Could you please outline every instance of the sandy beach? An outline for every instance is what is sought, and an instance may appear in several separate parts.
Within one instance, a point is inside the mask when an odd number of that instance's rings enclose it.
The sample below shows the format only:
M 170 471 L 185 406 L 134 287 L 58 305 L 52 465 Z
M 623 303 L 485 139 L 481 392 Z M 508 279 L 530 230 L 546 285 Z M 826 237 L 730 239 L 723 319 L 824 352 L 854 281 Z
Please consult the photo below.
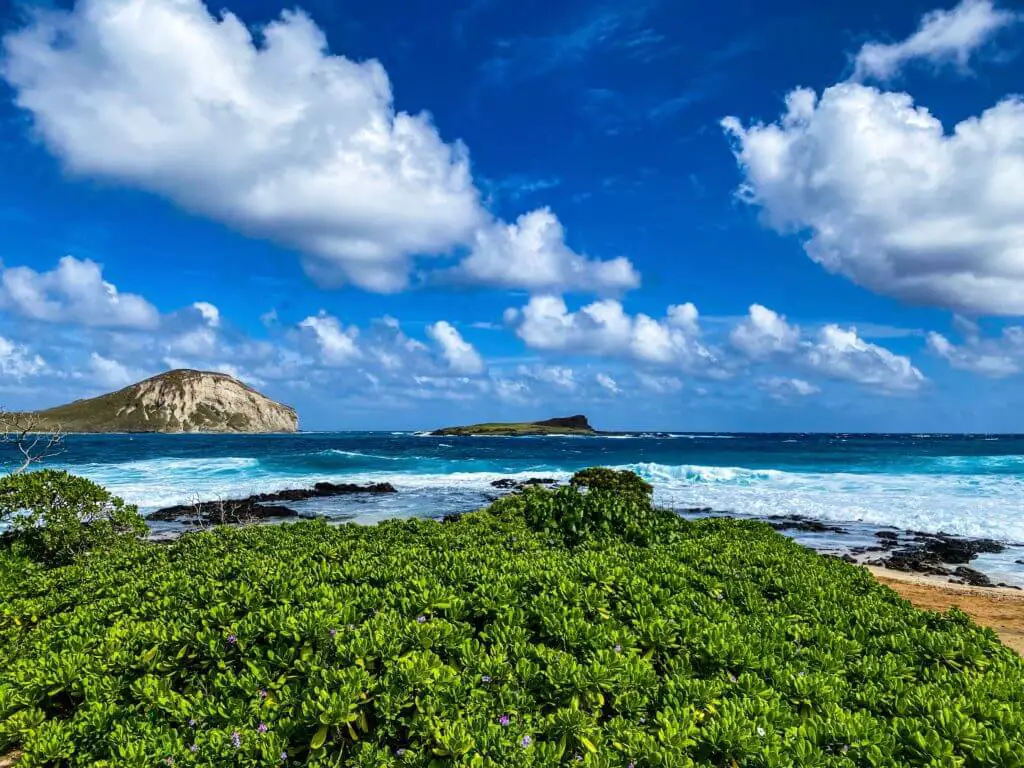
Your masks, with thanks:
M 891 588 L 919 608 L 940 611 L 956 606 L 972 617 L 977 623 L 995 630 L 1004 644 L 1024 655 L 1024 591 L 1005 588 L 982 588 L 950 583 L 942 577 L 908 573 L 870 566 L 864 566 L 882 583 Z

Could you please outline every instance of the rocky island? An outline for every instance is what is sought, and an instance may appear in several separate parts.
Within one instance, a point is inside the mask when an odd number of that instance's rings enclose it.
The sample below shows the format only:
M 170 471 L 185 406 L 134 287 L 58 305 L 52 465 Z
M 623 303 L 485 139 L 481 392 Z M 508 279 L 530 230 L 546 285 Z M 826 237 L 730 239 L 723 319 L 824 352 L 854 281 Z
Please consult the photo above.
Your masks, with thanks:
M 75 433 L 146 432 L 176 433 L 191 432 L 218 433 L 277 433 L 298 431 L 298 418 L 295 409 L 272 400 L 240 381 L 226 374 L 188 369 L 175 369 L 128 386 L 115 392 L 39 411 L 17 415 L 35 430 L 59 430 Z
M 600 434 L 589 423 L 585 415 L 575 415 L 534 422 L 508 423 L 486 423 L 464 426 L 443 428 L 429 433 L 434 436 L 527 436 L 550 435 L 581 435 L 592 436 Z

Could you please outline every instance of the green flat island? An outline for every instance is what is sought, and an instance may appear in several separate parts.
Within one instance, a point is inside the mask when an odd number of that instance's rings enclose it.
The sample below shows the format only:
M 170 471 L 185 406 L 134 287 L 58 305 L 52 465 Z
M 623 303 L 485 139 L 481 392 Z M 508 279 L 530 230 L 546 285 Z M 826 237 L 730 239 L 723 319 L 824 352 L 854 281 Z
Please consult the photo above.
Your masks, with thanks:
M 575 416 L 555 418 L 535 422 L 485 423 L 465 426 L 449 427 L 433 431 L 430 435 L 439 436 L 526 436 L 551 435 L 600 435 L 589 423 L 586 416 L 577 415 Z

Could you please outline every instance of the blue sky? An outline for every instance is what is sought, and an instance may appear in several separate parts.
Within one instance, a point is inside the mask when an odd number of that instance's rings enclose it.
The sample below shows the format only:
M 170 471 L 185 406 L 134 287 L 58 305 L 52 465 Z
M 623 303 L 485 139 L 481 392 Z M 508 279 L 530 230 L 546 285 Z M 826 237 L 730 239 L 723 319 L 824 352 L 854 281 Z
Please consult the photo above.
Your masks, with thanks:
M 977 0 L 943 4 L 740 2 L 721 7 L 666 0 L 603 3 L 472 0 L 430 3 L 237 2 L 208 7 L 199 0 L 82 0 L 15 4 L 0 15 L 3 49 L 0 67 L 0 403 L 11 409 L 41 407 L 106 391 L 174 366 L 224 370 L 299 408 L 303 428 L 422 428 L 449 423 L 587 413 L 598 427 L 770 431 L 1024 431 L 1024 328 L 1024 106 L 1019 98 L 1024 27 L 1018 6 Z

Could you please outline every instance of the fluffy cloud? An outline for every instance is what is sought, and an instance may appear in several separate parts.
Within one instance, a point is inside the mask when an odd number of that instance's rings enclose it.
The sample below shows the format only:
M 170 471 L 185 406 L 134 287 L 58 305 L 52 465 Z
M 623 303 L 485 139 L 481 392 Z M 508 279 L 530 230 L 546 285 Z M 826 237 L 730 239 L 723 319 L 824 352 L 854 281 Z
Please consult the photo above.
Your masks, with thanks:
M 578 386 L 573 369 L 564 366 L 524 365 L 518 365 L 515 372 L 522 377 L 545 383 L 566 391 L 574 391 Z
M 628 315 L 620 302 L 609 299 L 594 302 L 575 312 L 570 312 L 563 298 L 552 296 L 535 296 L 521 309 L 511 308 L 505 312 L 505 321 L 515 327 L 517 335 L 531 348 L 580 355 L 590 354 L 629 359 L 648 364 L 672 366 L 687 369 L 712 369 L 716 362 L 714 353 L 701 342 L 697 311 L 693 304 L 676 305 L 669 308 L 665 318 L 658 320 L 644 314 Z
M 776 230 L 806 235 L 804 249 L 816 263 L 873 291 L 914 303 L 942 307 L 970 314 L 1024 315 L 1024 186 L 1019 183 L 1024 174 L 1024 101 L 1014 95 L 946 130 L 941 122 L 907 93 L 887 92 L 852 81 L 826 88 L 821 95 L 802 87 L 789 92 L 781 119 L 773 123 L 744 125 L 736 116 L 722 121 L 745 179 L 738 193 L 742 200 L 761 209 L 764 221 Z M 979 41 L 1010 18 L 986 2 L 967 2 L 950 12 L 929 14 L 916 35 L 895 46 L 865 46 L 859 57 L 859 69 L 882 75 L 912 57 L 966 57 Z
M 937 355 L 947 360 L 952 367 L 994 378 L 1002 378 L 1019 373 L 1024 367 L 1024 327 L 1012 326 L 1004 329 L 999 337 L 994 339 L 982 338 L 977 328 L 971 324 L 960 323 L 965 333 L 965 339 L 962 345 L 955 345 L 944 336 L 935 332 L 930 333 L 927 338 L 928 347 Z
M 794 396 L 799 397 L 805 397 L 820 393 L 820 388 L 802 379 L 781 377 L 775 376 L 761 380 L 760 384 L 761 388 L 769 393 L 774 399 L 787 400 Z
M 980 314 L 1024 314 L 1024 187 L 1018 182 L 1024 175 L 1024 101 L 1010 97 L 976 118 L 963 121 L 948 135 L 939 121 L 906 94 L 885 92 L 848 82 L 825 90 L 820 99 L 809 89 L 797 89 L 787 96 L 787 110 L 779 123 L 744 128 L 736 118 L 727 118 L 723 124 L 736 142 L 736 156 L 747 178 L 740 195 L 749 203 L 762 207 L 766 221 L 779 231 L 808 231 L 805 250 L 818 264 L 872 290 L 912 302 Z
M 19 344 L 0 335 L 0 375 L 18 380 L 31 376 L 37 375 L 47 370 L 47 365 L 43 358 L 37 354 L 33 354 L 25 345 Z
M 765 307 L 755 304 L 750 307 L 748 316 L 734 327 L 730 335 L 731 343 L 750 360 L 788 362 L 814 373 L 838 380 L 849 381 L 888 392 L 912 391 L 921 387 L 927 380 L 907 357 L 899 355 L 862 339 L 854 328 L 845 329 L 833 324 L 822 326 L 813 339 L 803 339 L 800 328 L 789 324 L 784 317 Z M 793 380 L 774 377 L 769 382 L 789 381 L 784 386 L 797 393 Z
M 765 359 L 775 354 L 790 352 L 796 349 L 799 341 L 799 331 L 787 323 L 784 317 L 761 305 L 755 304 L 749 308 L 749 316 L 735 326 L 730 335 L 730 340 L 734 347 L 753 359 Z
M 452 371 L 461 374 L 477 374 L 483 372 L 485 368 L 483 359 L 472 345 L 464 340 L 459 331 L 446 321 L 439 321 L 427 327 L 427 335 L 437 343 L 445 360 Z
M 131 371 L 123 364 L 115 360 L 107 358 L 93 351 L 90 356 L 90 366 L 95 383 L 103 387 L 120 388 L 142 379 L 144 375 Z
M 355 326 L 344 328 L 337 318 L 321 310 L 318 315 L 308 317 L 299 323 L 299 328 L 314 340 L 319 350 L 321 362 L 329 366 L 344 366 L 363 356 L 355 341 L 359 332 Z
M 55 323 L 69 323 L 90 326 L 146 329 L 157 326 L 160 318 L 157 309 L 140 296 L 122 293 L 112 284 L 103 279 L 101 266 L 90 260 L 79 260 L 71 256 L 64 256 L 53 270 L 40 273 L 28 267 L 0 268 L 0 309 L 17 314 L 27 319 Z
M 214 17 L 201 0 L 79 0 L 72 11 L 38 11 L 30 24 L 5 36 L 1 74 L 14 89 L 16 104 L 32 114 L 38 135 L 73 173 L 108 179 L 159 194 L 182 207 L 255 237 L 265 238 L 302 252 L 305 271 L 324 287 L 350 283 L 381 293 L 404 288 L 416 255 L 446 254 L 463 245 L 474 251 L 462 273 L 478 282 L 493 282 L 504 287 L 531 287 L 492 267 L 496 260 L 535 258 L 547 264 L 559 288 L 578 287 L 585 290 L 636 281 L 626 260 L 592 263 L 573 253 L 560 239 L 561 226 L 549 211 L 526 215 L 526 223 L 544 221 L 542 238 L 531 239 L 532 228 L 498 222 L 482 207 L 464 144 L 444 142 L 427 113 L 411 114 L 395 110 L 389 76 L 377 60 L 358 62 L 329 52 L 325 34 L 302 11 L 285 11 L 255 37 L 238 17 L 226 10 Z
M 618 395 L 622 391 L 615 379 L 608 375 L 603 373 L 599 373 L 595 376 L 595 380 L 599 386 L 608 392 L 614 395 Z
M 972 54 L 988 41 L 998 31 L 1019 19 L 1017 14 L 996 8 L 991 0 L 964 0 L 952 10 L 936 10 L 925 15 L 915 33 L 903 41 L 891 44 L 872 42 L 864 45 L 854 59 L 854 78 L 861 79 L 870 77 L 885 80 L 894 76 L 906 62 L 916 59 L 922 59 L 936 65 L 946 62 L 953 62 L 961 68 L 966 67 Z
M 520 216 L 514 224 L 499 222 L 478 231 L 471 253 L 453 273 L 459 281 L 508 288 L 521 288 L 537 292 L 558 292 L 577 290 L 599 293 L 618 292 L 638 287 L 641 279 L 630 262 L 622 257 L 606 261 L 589 260 L 565 246 L 563 227 L 555 215 L 546 207 Z
M 642 372 L 637 372 L 636 375 L 638 381 L 644 389 L 660 394 L 669 394 L 681 391 L 683 387 L 683 383 L 679 378 L 670 376 L 662 376 L 654 375 Z

